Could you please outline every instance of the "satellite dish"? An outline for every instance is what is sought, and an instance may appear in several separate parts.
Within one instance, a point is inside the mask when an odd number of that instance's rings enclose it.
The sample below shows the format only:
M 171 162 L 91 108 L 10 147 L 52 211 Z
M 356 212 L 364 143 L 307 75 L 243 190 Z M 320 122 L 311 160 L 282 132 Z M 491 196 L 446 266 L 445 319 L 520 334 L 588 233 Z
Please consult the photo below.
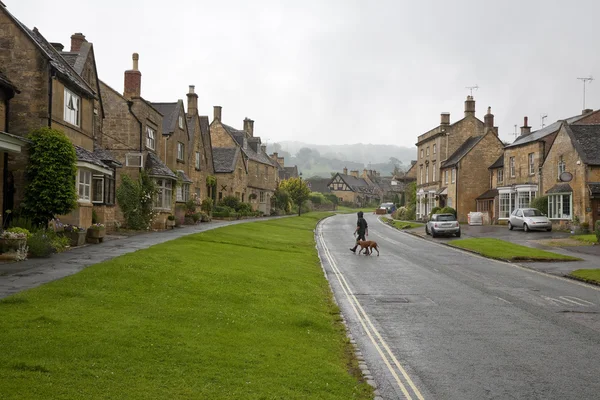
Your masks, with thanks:
M 569 182 L 572 180 L 573 176 L 570 172 L 562 172 L 559 177 L 560 181 L 565 182 Z

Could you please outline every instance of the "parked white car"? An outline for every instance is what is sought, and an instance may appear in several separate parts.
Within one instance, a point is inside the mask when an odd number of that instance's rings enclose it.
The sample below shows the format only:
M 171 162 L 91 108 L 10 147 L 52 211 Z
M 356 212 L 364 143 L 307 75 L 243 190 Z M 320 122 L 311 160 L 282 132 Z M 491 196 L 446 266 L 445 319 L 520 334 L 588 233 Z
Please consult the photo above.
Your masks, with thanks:
M 454 215 L 446 213 L 448 214 L 432 214 L 431 218 L 425 226 L 425 230 L 426 234 L 435 237 L 439 235 L 455 235 L 460 238 L 461 232 L 460 226 Z
M 510 216 L 508 224 L 509 231 L 514 229 L 512 228 L 521 228 L 525 231 L 536 230 L 541 230 L 552 231 L 552 224 L 548 217 L 539 210 L 534 208 L 519 208 L 514 210 Z

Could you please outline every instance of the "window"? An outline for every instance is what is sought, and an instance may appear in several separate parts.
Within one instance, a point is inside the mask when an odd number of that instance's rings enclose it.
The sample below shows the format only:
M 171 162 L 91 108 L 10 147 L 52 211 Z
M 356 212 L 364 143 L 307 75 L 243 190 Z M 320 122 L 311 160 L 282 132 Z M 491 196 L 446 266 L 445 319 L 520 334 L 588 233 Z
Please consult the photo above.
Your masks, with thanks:
M 426 165 L 425 172 L 425 182 L 428 183 L 429 181 L 429 165 Z
M 80 126 L 80 105 L 81 101 L 79 97 L 69 90 L 65 88 L 64 91 L 64 121 L 76 126 Z
M 436 180 L 436 162 L 433 162 L 432 167 L 432 181 L 435 182 Z
M 196 170 L 200 170 L 201 159 L 200 152 L 196 152 L 195 155 L 195 168 Z
M 448 170 L 445 170 L 444 173 L 444 183 L 447 184 L 448 184 Z
M 454 167 L 451 171 L 451 183 L 455 183 L 456 181 L 456 170 Z
M 157 189 L 157 193 L 155 197 L 154 206 L 155 208 L 166 209 L 171 209 L 172 195 L 172 181 L 164 179 L 157 179 L 156 182 Z
M 127 154 L 126 155 L 126 166 L 129 167 L 143 167 L 143 155 L 140 153 L 129 153 Z
M 424 158 L 423 157 L 424 150 L 422 148 L 420 151 L 420 158 Z
M 432 151 L 435 156 L 436 153 L 436 144 L 433 144 L 433 146 Z
M 429 156 L 429 145 L 426 149 L 426 156 Z
M 528 156 L 529 174 L 529 175 L 533 175 L 535 174 L 534 161 L 534 153 L 529 153 Z
M 115 198 L 116 194 L 115 187 L 115 179 L 114 177 L 116 173 L 116 169 L 113 169 L 113 176 L 104 175 L 104 203 L 108 205 L 115 205 Z
M 420 184 L 423 184 L 424 183 L 423 176 L 423 167 L 421 164 L 420 169 Z
M 156 133 L 154 129 L 152 128 L 147 126 L 146 129 L 146 146 L 150 149 L 155 150 L 156 137 Z
M 268 169 L 268 166 L 265 166 L 265 178 L 263 179 L 268 180 L 268 174 L 269 176 L 268 171 L 269 173 Z
M 498 169 L 497 172 L 497 183 L 500 184 L 503 182 L 503 169 Z
M 260 203 L 264 203 L 265 201 L 265 193 L 264 191 L 260 191 L 259 196 L 259 201 Z
M 564 161 L 562 156 L 560 156 L 558 164 L 558 174 L 557 178 L 560 178 L 560 175 L 564 172 L 566 171 L 566 165 Z
M 79 200 L 86 201 L 90 201 L 91 184 L 91 180 L 92 176 L 91 171 L 81 170 L 81 168 L 78 172 L 78 194 Z
M 181 116 L 179 116 L 179 128 L 182 129 L 184 128 L 183 119 L 183 117 Z
M 176 201 L 179 202 L 186 202 L 189 200 L 190 190 L 190 184 L 186 183 L 184 183 L 177 187 L 176 192 Z
M 104 175 L 93 175 L 92 180 L 92 185 L 93 189 L 92 196 L 92 203 L 103 203 L 104 201 Z
M 515 161 L 514 157 L 510 157 L 509 160 L 509 167 L 510 175 L 511 177 L 515 177 Z
M 184 144 L 180 142 L 178 142 L 177 145 L 177 160 L 184 160 Z
M 517 193 L 517 200 L 518 208 L 526 208 L 530 207 L 530 204 L 532 200 L 536 197 L 537 192 L 535 191 L 520 191 L 518 192 Z
M 223 197 L 223 193 L 221 192 L 219 192 L 218 195 L 218 200 L 221 201 Z
M 499 193 L 499 217 L 500 219 L 504 218 L 505 219 L 509 218 L 511 212 L 514 208 L 515 200 L 515 193 L 509 192 L 504 193 Z
M 572 211 L 572 193 L 566 194 L 552 194 L 548 196 L 548 217 L 551 219 L 571 219 Z

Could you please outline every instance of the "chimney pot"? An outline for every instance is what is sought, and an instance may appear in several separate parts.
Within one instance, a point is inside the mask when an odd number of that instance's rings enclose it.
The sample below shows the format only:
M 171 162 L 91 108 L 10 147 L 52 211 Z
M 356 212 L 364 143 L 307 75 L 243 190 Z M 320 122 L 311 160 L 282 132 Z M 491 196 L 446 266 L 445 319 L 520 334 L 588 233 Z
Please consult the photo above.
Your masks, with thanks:
M 215 106 L 213 107 L 214 111 L 214 115 L 213 116 L 214 120 L 219 121 L 221 121 L 222 115 L 222 107 L 220 106 Z
M 468 95 L 470 96 L 467 96 L 467 100 L 465 102 L 465 117 L 469 115 L 475 115 L 475 101 L 473 97 L 473 96 Z
M 343 169 L 343 173 L 344 175 L 348 175 L 348 171 L 347 167 L 344 167 Z
M 81 48 L 82 43 L 87 42 L 84 35 L 81 33 L 74 33 L 71 37 L 71 47 L 70 51 L 73 52 L 79 52 Z
M 187 94 L 188 104 L 188 114 L 193 116 L 198 115 L 198 108 L 197 104 L 198 100 L 198 96 L 195 92 L 195 86 L 193 85 L 189 85 L 189 93 Z
M 449 125 L 450 123 L 450 114 L 448 113 L 441 113 L 441 125 Z
M 189 93 L 191 94 L 195 93 L 195 86 L 193 85 L 189 85 Z
M 491 112 L 491 107 L 488 107 L 488 109 L 487 113 L 484 117 L 484 126 L 487 128 L 493 128 L 494 126 L 494 116 Z

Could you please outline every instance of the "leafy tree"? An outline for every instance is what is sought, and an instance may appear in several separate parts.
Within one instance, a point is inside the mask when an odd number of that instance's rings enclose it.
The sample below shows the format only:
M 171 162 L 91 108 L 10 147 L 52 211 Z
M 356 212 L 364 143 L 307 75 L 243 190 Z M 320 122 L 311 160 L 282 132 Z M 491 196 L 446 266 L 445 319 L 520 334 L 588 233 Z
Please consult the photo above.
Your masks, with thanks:
M 69 214 L 77 205 L 76 185 L 75 187 L 77 169 L 76 164 L 77 157 L 74 147 L 65 134 L 60 131 L 46 127 L 42 127 L 31 132 L 27 138 L 32 141 L 29 146 L 29 162 L 26 169 L 28 183 L 25 189 L 24 201 L 22 205 L 23 214 L 30 219 L 35 226 L 46 226 L 49 220 L 55 216 Z
M 276 190 L 272 199 L 272 204 L 275 209 L 283 210 L 287 214 L 290 210 L 290 194 L 279 185 Z
M 310 194 L 310 190 L 307 185 L 305 181 L 300 178 L 291 178 L 281 182 L 280 187 L 284 190 L 288 192 L 292 202 L 298 206 L 298 215 L 301 215 L 301 208 L 303 203 L 309 198 Z
M 153 206 L 153 201 L 158 190 L 153 180 L 148 175 L 146 171 L 142 171 L 138 182 L 126 175 L 122 176 L 122 183 L 117 190 L 116 195 L 118 203 L 125 218 L 127 227 L 131 229 L 140 230 L 145 230 L 150 229 L 152 221 L 156 215 Z

